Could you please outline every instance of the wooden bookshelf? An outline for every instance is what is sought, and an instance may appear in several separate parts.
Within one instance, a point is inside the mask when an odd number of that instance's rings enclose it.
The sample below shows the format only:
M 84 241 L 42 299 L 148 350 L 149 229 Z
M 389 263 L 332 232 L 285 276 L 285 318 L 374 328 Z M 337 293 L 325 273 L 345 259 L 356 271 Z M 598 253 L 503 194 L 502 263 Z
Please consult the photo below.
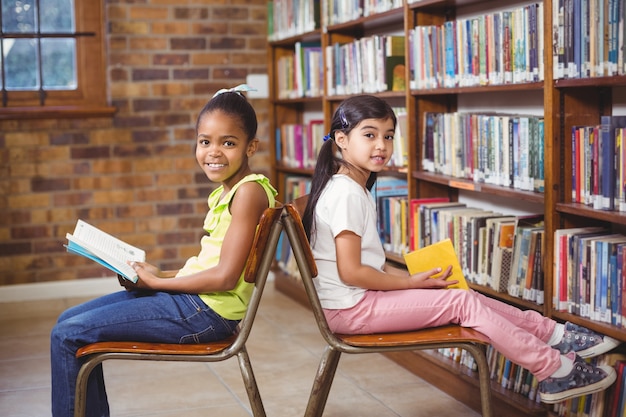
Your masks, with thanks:
M 542 306 L 478 285 L 472 285 L 473 289 L 524 309 L 533 309 L 561 321 L 569 320 L 626 342 L 626 329 L 557 311 L 553 305 L 552 267 L 554 259 L 554 233 L 557 229 L 595 225 L 603 225 L 617 232 L 626 233 L 626 212 L 597 210 L 571 201 L 572 180 L 571 129 L 573 125 L 598 124 L 601 116 L 613 114 L 614 91 L 626 86 L 626 75 L 576 79 L 553 79 L 553 0 L 548 0 L 543 3 L 543 80 L 522 83 L 445 88 L 411 89 L 408 63 L 406 71 L 406 90 L 399 92 L 380 92 L 374 94 L 407 108 L 409 166 L 394 172 L 408 180 L 410 198 L 447 197 L 452 201 L 458 200 L 460 194 L 467 190 L 504 201 L 519 200 L 543 207 L 545 226 L 545 250 L 543 261 L 545 298 Z M 422 167 L 423 115 L 427 112 L 455 112 L 463 98 L 475 95 L 510 94 L 513 99 L 530 91 L 543 96 L 542 101 L 545 138 L 543 152 L 545 179 L 544 193 L 540 193 L 475 182 L 424 171 Z M 281 54 L 292 53 L 296 42 L 318 40 L 323 48 L 336 43 L 346 43 L 372 34 L 399 31 L 405 35 L 405 55 L 409 56 L 409 32 L 416 26 L 440 24 L 472 11 L 513 8 L 525 4 L 518 1 L 488 2 L 481 0 L 425 0 L 408 3 L 401 7 L 341 24 L 325 25 L 322 20 L 319 30 L 271 42 L 268 49 L 270 86 L 270 132 L 274 132 L 282 123 L 302 123 L 311 107 L 323 115 L 327 128 L 333 112 L 339 103 L 348 96 L 324 94 L 320 97 L 283 100 L 277 99 L 275 62 Z M 441 357 L 421 353 L 393 354 L 393 360 L 474 408 L 478 397 L 476 377 Z M 497 415 L 515 416 L 529 415 L 544 416 L 551 415 L 549 408 L 494 386 Z M 281 164 L 273 146 L 272 153 L 272 180 L 279 190 L 279 199 L 285 200 L 285 178 L 290 175 L 311 175 L 312 171 L 287 167 Z M 299 280 L 276 270 L 276 287 L 304 305 L 308 304 Z M 390 255 L 390 262 L 401 263 L 401 257 Z

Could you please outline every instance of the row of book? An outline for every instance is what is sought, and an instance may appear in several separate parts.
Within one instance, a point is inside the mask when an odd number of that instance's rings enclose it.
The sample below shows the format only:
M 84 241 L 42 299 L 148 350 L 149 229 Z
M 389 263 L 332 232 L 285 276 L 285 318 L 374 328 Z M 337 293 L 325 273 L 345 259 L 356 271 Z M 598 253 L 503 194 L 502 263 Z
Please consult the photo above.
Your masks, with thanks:
M 324 121 L 320 119 L 312 119 L 303 124 L 295 124 L 285 123 L 278 127 L 275 132 L 276 156 L 283 166 L 297 168 L 311 169 L 315 167 L 318 153 L 323 143 L 323 139 L 327 132 L 324 129 Z M 408 165 L 407 113 L 405 107 L 392 107 L 397 117 L 396 131 L 394 137 L 394 149 L 388 165 L 392 167 L 403 168 Z
M 605 410 L 606 408 L 605 417 L 622 417 L 626 416 L 626 355 L 621 355 L 614 365 L 617 375 L 617 379 L 613 387 L 610 388 L 605 397 Z
M 451 20 L 439 25 L 417 26 L 409 32 L 409 42 L 410 58 L 408 63 L 410 74 L 409 79 L 411 89 L 429 89 L 533 82 L 543 80 L 543 2 L 510 10 L 497 12 L 464 19 Z
M 313 119 L 304 124 L 283 124 L 277 128 L 275 141 L 276 145 L 276 158 L 286 167 L 302 168 L 311 169 L 315 167 L 318 153 L 323 143 L 323 138 L 325 134 L 324 127 L 324 120 Z
M 543 79 L 543 4 L 539 3 L 508 11 L 501 11 L 466 19 L 459 19 L 432 26 L 419 26 L 410 32 L 411 70 L 411 88 L 418 89 L 539 81 Z M 625 23 L 626 11 L 625 0 L 556 0 L 552 2 L 553 10 L 552 34 L 553 42 L 553 71 L 555 79 L 626 75 L 626 64 L 624 58 L 626 27 Z M 275 0 L 268 2 L 268 39 L 273 41 L 303 34 L 320 28 L 320 0 Z M 328 25 L 343 23 L 371 15 L 402 7 L 401 0 L 323 0 L 324 21 Z
M 511 251 L 511 260 L 509 279 L 507 284 L 508 294 L 512 296 L 535 302 L 541 306 L 544 301 L 544 269 L 543 261 L 545 250 L 544 225 L 542 216 L 517 216 L 515 222 L 513 246 L 502 250 L 506 252 Z
M 299 35 L 313 31 L 320 28 L 320 7 L 319 0 L 273 0 L 267 2 L 268 38 L 269 41 L 275 41 Z
M 373 93 L 387 91 L 405 91 L 405 39 L 403 35 L 374 35 L 360 38 L 348 43 L 335 43 L 326 47 L 327 95 L 335 95 Z
M 376 14 L 403 7 L 403 0 L 322 0 L 322 5 L 323 21 L 328 25 L 333 25 L 351 21 Z
M 491 346 L 487 348 L 487 357 L 489 362 L 490 376 L 492 380 L 503 388 L 523 396 L 532 401 L 540 402 L 540 397 L 538 391 L 539 382 L 528 370 L 514 363 Z
M 427 171 L 480 182 L 530 191 L 543 192 L 544 184 L 544 121 L 542 117 L 535 116 L 462 113 L 434 113 L 426 112 L 424 116 L 422 150 L 422 168 Z
M 624 58 L 626 35 L 626 6 L 624 0 L 553 0 L 553 69 L 554 79 L 565 79 L 610 76 L 626 74 L 626 63 Z
M 408 183 L 406 179 L 399 178 L 391 176 L 379 176 L 371 192 L 376 200 L 378 220 L 377 224 L 380 237 L 386 251 L 398 254 L 408 253 L 407 238 L 407 234 L 408 227 L 405 221 L 408 219 L 406 205 L 408 190 Z
M 323 21 L 325 26 L 344 23 L 403 7 L 403 0 L 323 0 L 320 8 L 320 0 L 272 0 L 267 3 L 268 29 L 268 41 L 276 41 L 308 33 L 321 27 Z
M 401 255 L 446 239 L 452 241 L 462 271 L 468 282 L 492 288 L 497 291 L 542 305 L 544 301 L 544 278 L 543 259 L 545 251 L 543 215 L 513 216 L 479 208 L 469 207 L 464 203 L 450 201 L 446 198 L 436 198 L 408 199 L 405 195 L 391 195 L 391 189 L 389 195 L 377 196 L 380 236 L 386 251 Z M 396 188 L 398 194 L 402 191 L 400 184 Z
M 511 296 L 543 304 L 543 257 L 545 252 L 543 242 L 543 220 L 541 215 L 523 216 L 512 216 L 492 211 L 470 207 L 458 202 L 448 203 L 428 203 L 419 205 L 418 220 L 418 232 L 421 236 L 422 244 L 427 245 L 449 237 L 452 240 L 464 274 L 469 282 L 488 287 Z
M 538 394 L 538 380 L 526 369 L 512 362 L 492 347 L 488 346 L 486 351 L 490 375 L 493 384 L 500 386 L 505 389 L 520 395 L 532 401 L 540 402 L 540 398 Z M 459 348 L 442 348 L 437 350 L 437 353 L 447 358 L 456 362 L 460 365 L 475 371 L 477 368 L 473 357 L 465 351 Z
M 397 119 L 396 129 L 393 142 L 393 152 L 388 165 L 399 168 L 406 168 L 408 165 L 408 122 L 407 118 L 408 116 L 406 107 L 392 107 Z
M 297 264 L 292 252 L 290 244 L 285 232 L 280 235 L 275 256 L 276 262 L 279 268 L 288 275 L 299 280 L 299 272 Z M 311 183 L 311 178 L 307 176 L 301 176 L 291 175 L 286 177 L 285 182 L 285 194 L 284 201 L 288 202 L 309 194 Z
M 280 99 L 289 99 L 305 97 L 321 97 L 323 94 L 324 83 L 323 82 L 323 60 L 320 43 L 316 42 L 308 43 L 296 42 L 294 48 L 293 54 L 289 54 L 278 57 L 276 63 L 277 97 Z
M 601 116 L 600 124 L 589 126 L 572 126 L 572 201 L 585 204 L 591 206 L 595 209 L 612 210 L 626 212 L 626 147 L 624 143 L 626 139 L 626 116 Z
M 306 176 L 301 176 L 291 175 L 285 178 L 285 195 L 289 197 L 287 197 L 286 202 L 292 201 L 309 193 L 311 185 L 311 178 Z
M 560 229 L 555 231 L 553 271 L 554 305 L 557 310 L 564 311 L 597 321 L 621 327 L 626 327 L 626 298 L 624 294 L 626 283 L 626 236 L 600 227 L 582 227 L 578 228 Z

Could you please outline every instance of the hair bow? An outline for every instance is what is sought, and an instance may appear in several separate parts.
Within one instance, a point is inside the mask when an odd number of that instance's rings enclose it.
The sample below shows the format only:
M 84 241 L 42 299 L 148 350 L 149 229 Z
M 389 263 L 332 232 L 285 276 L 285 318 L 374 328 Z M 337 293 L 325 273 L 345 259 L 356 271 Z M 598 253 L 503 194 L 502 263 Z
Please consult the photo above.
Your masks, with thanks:
M 349 127 L 349 124 L 345 115 L 343 108 L 340 108 L 339 111 L 339 116 L 342 126 L 343 129 L 345 129 Z
M 223 93 L 229 92 L 233 92 L 241 94 L 243 92 L 253 91 L 257 91 L 256 89 L 246 84 L 240 84 L 238 86 L 226 89 L 221 89 L 216 92 L 213 97 L 213 98 Z

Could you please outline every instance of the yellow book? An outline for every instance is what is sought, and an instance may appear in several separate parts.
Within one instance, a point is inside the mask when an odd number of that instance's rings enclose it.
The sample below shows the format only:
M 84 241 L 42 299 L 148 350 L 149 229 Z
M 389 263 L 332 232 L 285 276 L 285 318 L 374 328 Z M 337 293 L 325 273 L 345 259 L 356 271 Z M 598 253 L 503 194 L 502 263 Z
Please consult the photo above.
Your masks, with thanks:
M 446 239 L 403 255 L 409 272 L 409 273 L 414 274 L 438 267 L 444 270 L 450 265 L 452 265 L 451 275 L 445 280 L 458 280 L 458 283 L 447 287 L 449 289 L 463 289 L 468 290 L 469 286 L 463 274 L 454 248 L 450 239 Z

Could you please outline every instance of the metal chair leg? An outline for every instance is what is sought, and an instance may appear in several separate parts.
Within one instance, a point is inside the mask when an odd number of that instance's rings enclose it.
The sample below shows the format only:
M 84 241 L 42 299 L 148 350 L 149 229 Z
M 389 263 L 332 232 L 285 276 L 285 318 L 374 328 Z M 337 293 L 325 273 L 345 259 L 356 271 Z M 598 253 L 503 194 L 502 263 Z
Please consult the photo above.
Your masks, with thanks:
M 86 405 L 87 389 L 89 378 L 93 369 L 105 360 L 105 355 L 93 355 L 86 360 L 81 367 L 78 374 L 76 383 L 75 394 L 74 417 L 84 417 L 86 414 Z
M 266 417 L 266 415 L 254 374 L 246 347 L 244 346 L 237 355 L 242 376 L 254 417 Z
M 479 382 L 481 399 L 482 417 L 492 417 L 491 402 L 491 395 L 490 376 L 489 369 L 486 357 L 486 347 L 482 345 L 468 344 L 462 347 L 469 353 L 470 353 L 476 362 L 479 376 Z
M 329 346 L 327 346 L 319 365 L 305 413 L 305 417 L 321 417 L 323 413 L 332 384 L 341 354 L 341 352 L 336 350 Z

